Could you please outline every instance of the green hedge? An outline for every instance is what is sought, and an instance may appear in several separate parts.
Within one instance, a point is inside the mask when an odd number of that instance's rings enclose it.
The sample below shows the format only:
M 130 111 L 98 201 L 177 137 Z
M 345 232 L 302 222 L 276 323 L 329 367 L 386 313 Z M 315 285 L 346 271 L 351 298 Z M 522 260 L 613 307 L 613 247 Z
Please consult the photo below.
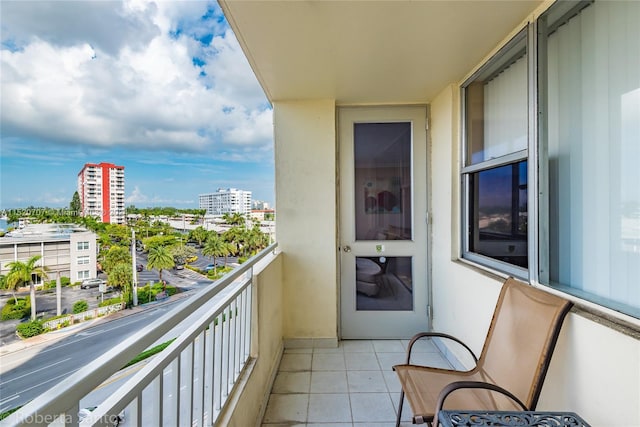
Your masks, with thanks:
M 125 365 L 122 369 L 135 364 L 160 352 L 170 345 L 176 338 L 170 340 L 156 346 L 141 353 Z
M 77 300 L 73 305 L 72 310 L 74 314 L 76 314 L 84 312 L 88 310 L 89 308 L 88 304 L 86 300 Z
M 119 297 L 115 297 L 117 298 L 113 298 L 105 300 L 97 305 L 100 307 L 108 306 L 111 305 L 116 304 L 121 302 L 123 300 Z
M 28 322 L 17 325 L 16 329 L 19 335 L 23 338 L 27 338 L 35 336 L 43 333 L 44 331 L 41 321 L 37 320 Z
M 154 283 L 151 288 L 147 285 L 143 287 L 138 287 L 138 303 L 142 304 L 155 301 L 155 298 L 158 293 L 163 291 L 163 287 L 162 283 Z M 166 290 L 167 296 L 171 296 L 177 293 L 177 288 L 173 286 L 167 285 Z
M 54 279 L 44 283 L 43 289 L 55 289 L 56 287 L 56 280 Z M 62 287 L 69 286 L 71 282 L 69 277 L 62 276 L 60 279 L 61 285 Z
M 2 309 L 0 316 L 0 320 L 21 319 L 30 315 L 31 308 L 30 301 L 30 297 L 27 296 L 26 298 L 18 298 L 17 304 L 13 298 L 8 299 L 5 305 Z

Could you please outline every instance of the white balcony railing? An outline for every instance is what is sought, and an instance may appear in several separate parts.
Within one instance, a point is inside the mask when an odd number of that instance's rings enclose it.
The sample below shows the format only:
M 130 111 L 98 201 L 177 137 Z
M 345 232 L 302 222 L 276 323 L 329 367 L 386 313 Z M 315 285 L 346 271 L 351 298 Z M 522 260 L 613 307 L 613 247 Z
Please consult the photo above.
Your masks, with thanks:
M 195 294 L 158 320 L 133 335 L 3 420 L 2 425 L 31 426 L 112 426 L 118 415 L 124 413 L 124 426 L 157 426 L 168 425 L 211 426 L 224 408 L 236 382 L 250 360 L 253 304 L 253 266 L 276 249 L 275 243 L 213 284 Z M 148 362 L 105 400 L 87 418 L 79 421 L 80 400 L 118 371 L 129 361 L 186 319 L 187 327 L 168 347 Z

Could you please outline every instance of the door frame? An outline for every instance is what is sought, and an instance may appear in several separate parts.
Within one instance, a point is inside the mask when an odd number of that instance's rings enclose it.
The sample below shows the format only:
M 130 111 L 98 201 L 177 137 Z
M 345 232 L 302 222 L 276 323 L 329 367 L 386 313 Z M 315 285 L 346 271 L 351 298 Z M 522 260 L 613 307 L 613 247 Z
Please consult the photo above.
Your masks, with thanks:
M 413 193 L 412 198 L 413 216 L 412 220 L 414 231 L 417 221 L 424 221 L 425 225 L 423 242 L 424 246 L 424 261 L 426 265 L 424 273 L 425 310 L 424 323 L 420 330 L 425 331 L 431 330 L 432 324 L 432 228 L 431 201 L 430 156 L 430 106 L 426 104 L 401 104 L 397 105 L 345 106 L 336 106 L 336 174 L 337 190 L 336 194 L 337 240 L 337 265 L 338 321 L 338 339 L 359 339 L 355 337 L 344 337 L 343 324 L 343 286 L 343 263 L 342 248 L 344 240 L 344 226 L 342 222 L 342 202 L 344 182 L 342 178 L 342 128 L 341 112 L 345 110 L 368 112 L 377 112 L 381 114 L 387 111 L 392 113 L 394 109 L 409 108 L 421 108 L 424 112 L 425 140 L 424 158 L 412 158 L 412 181 Z M 425 211 L 422 216 L 416 209 L 413 203 L 413 198 L 417 191 L 426 192 L 425 199 Z M 413 176 L 414 174 L 413 167 L 418 164 L 423 164 L 425 181 L 420 185 Z M 401 339 L 413 335 L 414 331 L 394 338 Z M 367 118 L 363 117 L 362 123 L 368 122 Z M 413 238 L 417 243 L 418 239 L 414 233 Z M 379 339 L 391 339 L 394 337 L 387 337 Z M 415 141 L 412 135 L 412 145 Z

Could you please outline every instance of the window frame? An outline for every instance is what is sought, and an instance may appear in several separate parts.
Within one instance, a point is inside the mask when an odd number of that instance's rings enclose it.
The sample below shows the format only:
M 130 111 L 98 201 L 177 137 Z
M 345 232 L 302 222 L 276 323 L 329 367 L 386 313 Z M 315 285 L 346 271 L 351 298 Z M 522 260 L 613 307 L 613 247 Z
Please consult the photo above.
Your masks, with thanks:
M 544 173 L 545 167 L 541 164 L 546 158 L 544 140 L 546 133 L 542 123 L 540 106 L 545 104 L 547 94 L 540 91 L 544 83 L 542 74 L 537 68 L 546 64 L 546 58 L 542 56 L 546 41 L 541 39 L 540 28 L 541 18 L 549 15 L 549 11 L 558 3 L 553 3 L 527 21 L 524 27 L 514 30 L 510 39 L 497 48 L 494 54 L 479 65 L 473 73 L 460 84 L 459 153 L 458 169 L 460 190 L 459 199 L 459 260 L 481 269 L 504 277 L 511 275 L 525 280 L 536 286 L 562 296 L 579 304 L 583 309 L 602 317 L 624 325 L 640 326 L 640 316 L 636 315 L 634 310 L 622 310 L 617 302 L 567 285 L 555 284 L 544 280 L 540 271 L 540 265 L 548 261 L 550 254 L 541 252 L 541 248 L 545 247 L 543 232 L 549 228 L 549 208 L 539 192 L 548 182 L 549 176 Z M 468 155 L 466 89 L 481 73 L 501 59 L 509 50 L 523 32 L 526 33 L 527 73 L 527 139 L 527 149 L 515 152 L 496 158 L 470 165 L 466 165 Z M 472 173 L 516 162 L 525 159 L 528 163 L 527 189 L 528 217 L 527 244 L 528 250 L 528 267 L 524 269 L 498 260 L 469 251 L 469 208 L 470 204 L 469 175 Z M 590 0 L 584 0 L 574 4 L 570 11 L 566 11 L 562 16 L 578 13 L 594 2 Z
M 606 317 L 621 320 L 625 323 L 630 323 L 640 327 L 640 307 L 634 307 L 606 297 L 565 284 L 553 281 L 541 271 L 541 266 L 549 266 L 550 252 L 543 252 L 541 248 L 548 246 L 549 233 L 542 233 L 551 227 L 548 202 L 541 194 L 540 188 L 548 188 L 549 178 L 547 171 L 548 165 L 540 163 L 547 161 L 547 150 L 544 139 L 547 135 L 545 118 L 548 113 L 542 109 L 547 100 L 548 92 L 542 88 L 547 86 L 546 74 L 537 70 L 547 65 L 546 49 L 547 41 L 543 37 L 554 32 L 567 21 L 595 3 L 595 0 L 581 0 L 576 2 L 566 3 L 555 2 L 535 17 L 529 25 L 535 30 L 533 39 L 535 50 L 535 59 L 536 65 L 529 84 L 535 87 L 535 118 L 534 127 L 536 131 L 533 153 L 536 163 L 536 186 L 535 209 L 534 213 L 536 232 L 533 237 L 535 245 L 534 264 L 529 267 L 532 282 L 539 286 L 552 292 L 561 294 L 567 298 L 576 301 L 589 310 Z M 540 23 L 556 14 L 556 18 L 554 23 L 542 30 Z
M 535 98 L 531 82 L 536 74 L 531 74 L 535 65 L 534 44 L 534 28 L 530 23 L 521 28 L 488 59 L 479 66 L 475 72 L 460 85 L 461 132 L 460 145 L 460 171 L 461 207 L 460 216 L 461 244 L 459 257 L 483 268 L 502 272 L 518 278 L 528 280 L 530 276 L 533 258 L 532 243 L 535 236 L 532 232 L 532 227 L 537 233 L 537 228 L 532 226 L 532 209 L 535 203 L 533 199 L 536 193 L 535 179 L 535 170 L 531 155 L 535 150 L 536 133 L 532 111 L 536 111 Z M 467 165 L 468 156 L 467 109 L 466 101 L 467 97 L 467 87 L 489 68 L 504 60 L 512 48 L 523 41 L 525 45 L 527 78 L 527 148 L 476 163 Z M 469 232 L 471 225 L 471 221 L 469 209 L 471 204 L 470 197 L 470 174 L 475 173 L 519 162 L 527 160 L 527 196 L 528 216 L 527 239 L 528 268 L 523 268 L 470 250 Z

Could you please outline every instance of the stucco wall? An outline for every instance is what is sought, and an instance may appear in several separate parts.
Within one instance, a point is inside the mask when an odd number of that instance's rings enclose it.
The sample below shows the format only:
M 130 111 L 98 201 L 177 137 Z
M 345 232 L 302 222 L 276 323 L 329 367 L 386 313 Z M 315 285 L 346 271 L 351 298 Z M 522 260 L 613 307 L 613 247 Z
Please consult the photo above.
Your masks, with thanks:
M 284 339 L 336 339 L 337 333 L 336 236 L 336 162 L 335 105 L 333 101 L 320 100 L 299 102 L 279 102 L 274 104 L 275 141 L 276 161 L 276 238 L 284 255 L 283 266 L 284 296 Z
M 478 355 L 481 349 L 500 288 L 502 278 L 457 260 L 459 248 L 459 197 L 458 156 L 459 147 L 458 126 L 459 108 L 458 85 L 451 85 L 443 90 L 431 105 L 431 153 L 433 225 L 433 247 L 441 249 L 432 252 L 433 316 L 434 330 L 453 334 L 468 342 Z M 640 427 L 640 341 L 578 314 L 571 312 L 565 321 L 538 405 L 541 410 L 568 410 L 577 412 L 595 427 Z M 462 352 L 452 349 L 453 353 L 462 357 Z

